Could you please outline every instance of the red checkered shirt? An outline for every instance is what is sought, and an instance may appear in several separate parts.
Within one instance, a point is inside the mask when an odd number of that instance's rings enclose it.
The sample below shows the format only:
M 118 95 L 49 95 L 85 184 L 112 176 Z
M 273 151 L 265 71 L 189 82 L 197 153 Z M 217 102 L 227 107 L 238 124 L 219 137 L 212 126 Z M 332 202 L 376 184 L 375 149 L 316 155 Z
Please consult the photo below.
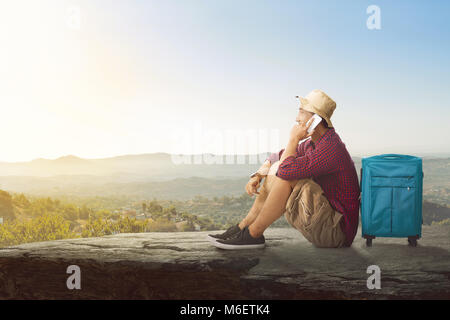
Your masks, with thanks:
M 323 190 L 325 195 L 334 209 L 343 214 L 343 218 L 341 221 L 341 227 L 346 236 L 346 246 L 350 246 L 357 232 L 359 218 L 360 196 L 360 189 L 357 174 L 354 163 L 347 150 L 334 128 L 328 128 L 325 134 L 320 137 L 315 143 L 310 139 L 303 142 L 298 146 L 296 154 L 288 157 L 280 164 L 276 176 L 286 180 L 294 180 L 307 178 L 311 178 L 320 185 Z M 271 154 L 267 159 L 272 163 L 280 159 L 284 149 L 276 153 Z

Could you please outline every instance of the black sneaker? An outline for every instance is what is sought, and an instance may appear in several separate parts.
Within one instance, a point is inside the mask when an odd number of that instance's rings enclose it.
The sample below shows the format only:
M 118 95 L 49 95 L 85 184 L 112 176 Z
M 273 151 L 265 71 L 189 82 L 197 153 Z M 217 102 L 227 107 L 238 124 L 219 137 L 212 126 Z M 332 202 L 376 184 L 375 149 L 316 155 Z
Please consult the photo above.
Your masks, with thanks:
M 239 228 L 239 224 L 235 224 L 237 225 L 232 226 L 226 230 L 226 231 L 221 234 L 210 234 L 208 235 L 209 239 L 215 241 L 219 239 L 224 240 L 229 238 L 239 233 L 242 230 Z
M 253 238 L 250 234 L 247 225 L 242 231 L 233 237 L 228 239 L 222 240 L 218 240 L 213 243 L 216 247 L 223 249 L 235 250 L 240 249 L 244 249 L 265 248 L 265 239 L 263 235 L 257 238 Z

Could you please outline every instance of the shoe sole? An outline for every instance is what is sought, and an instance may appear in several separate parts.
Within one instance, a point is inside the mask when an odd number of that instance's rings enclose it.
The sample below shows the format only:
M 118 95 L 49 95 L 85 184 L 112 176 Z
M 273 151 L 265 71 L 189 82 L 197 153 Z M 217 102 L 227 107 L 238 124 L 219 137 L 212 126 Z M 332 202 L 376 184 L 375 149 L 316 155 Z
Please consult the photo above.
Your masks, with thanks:
M 213 237 L 209 235 L 207 235 L 207 239 L 211 242 L 215 242 L 217 240 L 221 240 L 221 239 Z
M 222 249 L 231 250 L 250 249 L 258 249 L 263 248 L 265 247 L 265 243 L 259 244 L 244 245 L 240 245 L 224 244 L 217 241 L 214 241 L 213 244 L 215 246 Z

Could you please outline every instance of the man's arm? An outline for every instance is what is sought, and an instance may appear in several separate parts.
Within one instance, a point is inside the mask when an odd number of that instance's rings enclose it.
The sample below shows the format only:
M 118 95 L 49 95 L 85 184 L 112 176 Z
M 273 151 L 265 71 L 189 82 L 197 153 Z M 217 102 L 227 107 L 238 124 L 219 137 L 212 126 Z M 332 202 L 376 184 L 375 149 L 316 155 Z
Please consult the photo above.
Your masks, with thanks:
M 296 139 L 290 139 L 280 159 L 280 165 L 287 157 L 292 156 L 296 156 L 298 147 L 299 147 L 298 142 L 300 142 Z
M 247 193 L 252 196 L 254 194 L 260 194 L 257 190 L 262 179 L 267 176 L 271 166 L 271 164 L 267 159 L 263 164 L 251 177 L 245 188 Z
M 266 159 L 266 161 L 268 160 L 271 164 L 275 163 L 275 162 L 280 160 L 285 150 L 285 147 L 278 152 L 273 153 L 269 155 Z M 303 155 L 303 153 L 302 149 L 303 143 L 299 144 L 298 145 L 296 151 L 296 157 Z
M 271 166 L 271 162 L 267 159 L 263 164 L 256 172 L 257 173 L 260 175 L 260 181 L 265 177 L 268 175 L 269 170 Z
M 331 143 L 321 148 L 317 148 L 299 157 L 295 157 L 292 153 L 289 155 L 283 156 L 276 175 L 281 178 L 287 180 L 293 180 L 307 178 L 314 176 L 318 176 L 330 173 L 339 170 L 339 166 L 341 162 L 342 153 L 337 144 Z
M 284 148 L 282 149 L 278 152 L 273 153 L 269 155 L 266 159 L 266 161 L 268 161 L 272 164 L 280 159 L 282 154 L 283 153 L 285 149 Z
M 288 144 L 288 148 L 284 148 L 282 149 L 277 153 L 273 153 L 268 157 L 260 168 L 256 171 L 260 176 L 260 181 L 265 177 L 267 176 L 269 171 L 272 164 L 278 161 L 283 161 L 279 158 L 281 157 L 281 158 L 285 157 L 286 151 L 289 147 L 289 152 L 293 152 L 290 149 L 294 146 L 294 142 L 291 142 L 292 145 Z M 300 152 L 300 145 L 297 144 L 294 154 L 296 154 L 296 156 L 298 156 Z

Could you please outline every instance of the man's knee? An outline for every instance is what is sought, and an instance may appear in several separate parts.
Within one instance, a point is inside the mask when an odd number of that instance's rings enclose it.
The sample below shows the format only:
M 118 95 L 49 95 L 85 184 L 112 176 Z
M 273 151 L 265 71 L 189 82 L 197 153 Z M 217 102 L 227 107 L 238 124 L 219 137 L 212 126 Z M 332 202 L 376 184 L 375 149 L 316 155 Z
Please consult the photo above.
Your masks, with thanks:
M 300 179 L 292 180 L 287 180 L 277 177 L 276 178 L 282 183 L 289 184 L 291 188 L 291 189 L 295 189 L 294 188 L 297 184 L 299 180 Z
M 267 182 L 267 186 L 270 191 L 271 188 L 275 183 L 280 184 L 286 184 L 290 185 L 291 189 L 293 189 L 299 180 L 286 180 L 279 177 L 275 175 L 270 175 L 272 176 L 266 176 L 269 178 Z

